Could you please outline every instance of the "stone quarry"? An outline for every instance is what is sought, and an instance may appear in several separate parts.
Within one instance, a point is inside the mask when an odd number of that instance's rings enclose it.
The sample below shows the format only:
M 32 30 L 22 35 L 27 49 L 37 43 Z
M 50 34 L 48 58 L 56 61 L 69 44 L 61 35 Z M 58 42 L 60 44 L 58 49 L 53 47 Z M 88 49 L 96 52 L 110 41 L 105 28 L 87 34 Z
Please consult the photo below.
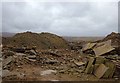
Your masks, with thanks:
M 23 33 L 19 33 L 14 36 L 10 38 L 3 38 L 2 44 L 1 47 L 2 49 L 1 54 L 0 58 L 1 56 L 0 62 L 2 63 L 1 67 L 2 67 L 1 71 L 2 71 L 1 77 L 3 81 L 10 80 L 30 80 L 35 81 L 33 80 L 44 81 L 90 81 L 111 80 L 119 80 L 120 78 L 120 49 L 120 34 L 118 33 L 112 33 L 101 40 L 83 43 L 79 42 L 77 45 L 75 42 L 69 42 L 63 38 L 59 36 L 53 34 L 47 33 L 40 33 L 40 34 L 29 32 L 25 32 Z

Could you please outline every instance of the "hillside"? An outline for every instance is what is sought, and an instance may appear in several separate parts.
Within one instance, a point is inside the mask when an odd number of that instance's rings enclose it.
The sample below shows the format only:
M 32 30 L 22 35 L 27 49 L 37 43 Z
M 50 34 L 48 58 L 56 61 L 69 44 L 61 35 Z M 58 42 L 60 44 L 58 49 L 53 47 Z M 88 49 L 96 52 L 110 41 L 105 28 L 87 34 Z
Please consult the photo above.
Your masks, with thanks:
M 112 32 L 112 33 L 106 36 L 102 41 L 104 41 L 111 40 L 112 44 L 113 45 L 118 47 L 119 46 L 120 48 L 120 33 L 118 33 Z
M 32 47 L 34 46 L 39 49 L 48 49 L 52 48 L 50 49 L 56 48 L 60 49 L 65 48 L 63 49 L 69 48 L 68 44 L 63 38 L 53 34 L 49 33 L 39 33 L 41 34 L 29 32 L 25 32 L 23 33 L 18 33 L 12 37 L 11 38 L 9 37 L 10 38 L 5 38 L 4 36 L 3 41 L 3 43 L 2 41 L 3 45 L 15 46 L 19 47 L 23 46 Z

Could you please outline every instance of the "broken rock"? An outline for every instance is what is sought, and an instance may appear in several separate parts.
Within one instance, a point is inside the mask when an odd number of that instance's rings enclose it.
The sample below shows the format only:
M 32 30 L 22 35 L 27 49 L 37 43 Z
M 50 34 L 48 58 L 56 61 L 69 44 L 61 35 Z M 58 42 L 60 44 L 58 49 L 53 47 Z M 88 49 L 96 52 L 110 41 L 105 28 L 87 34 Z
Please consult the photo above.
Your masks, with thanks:
M 85 51 L 93 48 L 96 44 L 97 43 L 88 43 L 83 47 L 82 51 Z
M 13 61 L 13 57 L 11 56 L 9 57 L 5 59 L 4 59 L 2 63 L 3 67 L 7 65 L 11 62 Z
M 33 50 L 28 50 L 25 52 L 31 55 L 36 55 L 37 53 Z
M 59 62 L 56 60 L 48 60 L 44 62 L 48 64 L 54 64 Z
M 36 59 L 36 56 L 34 55 L 30 55 L 32 56 L 26 56 L 30 59 Z
M 109 61 L 110 62 L 106 62 L 105 65 L 109 68 L 106 73 L 105 73 L 103 77 L 106 78 L 112 78 L 115 71 L 115 64 L 114 63 Z
M 36 59 L 31 59 L 27 57 L 24 58 L 31 62 L 36 62 Z
M 21 53 L 15 53 L 15 55 L 20 56 L 25 56 L 27 54 Z
M 88 73 L 90 70 L 93 63 L 95 59 L 92 57 L 91 57 L 85 70 L 85 73 Z
M 80 62 L 74 61 L 74 63 L 78 66 L 82 66 L 86 64 L 84 62 Z
M 40 73 L 42 76 L 47 75 L 58 72 L 55 70 L 44 70 L 46 71 L 41 71 L 41 73 Z
M 97 68 L 98 68 L 100 64 L 94 64 L 93 72 L 94 74 Z
M 13 75 L 9 70 L 2 70 L 2 77 L 10 76 Z
M 104 63 L 106 59 L 104 57 L 100 56 L 98 57 L 96 57 L 95 64 L 103 64 Z
M 108 69 L 108 67 L 107 67 L 103 64 L 101 64 L 96 70 L 94 74 L 97 78 L 101 78 L 105 73 Z
M 96 56 L 98 56 L 103 55 L 112 51 L 116 49 L 114 48 L 113 48 L 109 42 L 111 41 L 105 41 L 107 42 L 98 43 L 96 47 L 93 48 L 93 52 L 94 51 Z

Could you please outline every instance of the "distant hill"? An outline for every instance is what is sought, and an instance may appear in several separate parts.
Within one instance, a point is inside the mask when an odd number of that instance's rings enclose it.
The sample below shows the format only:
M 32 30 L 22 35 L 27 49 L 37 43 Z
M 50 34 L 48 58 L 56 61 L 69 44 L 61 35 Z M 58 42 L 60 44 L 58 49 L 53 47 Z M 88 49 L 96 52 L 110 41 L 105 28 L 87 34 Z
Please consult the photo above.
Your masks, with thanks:
M 64 36 L 63 38 L 68 41 L 71 42 L 75 42 L 88 41 L 96 41 L 101 40 L 105 37 L 72 37 Z
M 11 37 L 15 35 L 16 33 L 4 32 L 0 33 L 2 34 L 2 37 Z
M 3 46 L 4 45 L 6 45 L 19 47 L 24 46 L 31 47 L 35 46 L 39 49 L 51 49 L 49 48 L 53 49 L 56 48 L 60 49 L 64 49 L 69 48 L 68 42 L 61 37 L 54 34 L 48 33 L 43 33 L 37 34 L 39 33 L 26 32 L 22 32 L 24 33 L 18 33 L 14 35 L 14 36 L 10 38 L 9 36 L 9 38 L 5 37 L 2 39 Z

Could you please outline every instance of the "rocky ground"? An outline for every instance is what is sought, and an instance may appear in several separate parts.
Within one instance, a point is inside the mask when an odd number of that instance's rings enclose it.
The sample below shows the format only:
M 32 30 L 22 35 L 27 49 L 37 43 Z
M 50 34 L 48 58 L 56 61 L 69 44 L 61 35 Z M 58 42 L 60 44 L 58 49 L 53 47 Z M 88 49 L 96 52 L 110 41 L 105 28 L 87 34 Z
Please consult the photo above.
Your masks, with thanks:
M 79 43 L 73 42 L 66 43 L 66 41 L 59 39 L 63 42 L 64 41 L 66 44 L 69 44 L 69 47 L 63 48 L 56 46 L 58 48 L 40 49 L 33 47 L 23 46 L 19 47 L 17 46 L 13 46 L 4 44 L 0 47 L 2 48 L 0 63 L 1 61 L 2 65 L 0 65 L 2 67 L 1 72 L 2 73 L 1 77 L 3 81 L 10 80 L 19 80 L 30 81 L 30 80 L 34 81 L 38 80 L 36 81 L 93 81 L 112 80 L 119 80 L 120 78 L 120 70 L 119 72 L 120 66 L 120 61 L 119 50 L 119 46 L 114 46 L 111 42 L 112 39 L 108 39 L 111 37 L 107 38 L 103 41 L 99 41 L 86 43 L 80 42 Z M 12 45 L 13 45 L 13 39 L 12 41 Z M 114 36 L 112 36 L 114 40 Z M 112 32 L 111 36 L 113 34 Z

